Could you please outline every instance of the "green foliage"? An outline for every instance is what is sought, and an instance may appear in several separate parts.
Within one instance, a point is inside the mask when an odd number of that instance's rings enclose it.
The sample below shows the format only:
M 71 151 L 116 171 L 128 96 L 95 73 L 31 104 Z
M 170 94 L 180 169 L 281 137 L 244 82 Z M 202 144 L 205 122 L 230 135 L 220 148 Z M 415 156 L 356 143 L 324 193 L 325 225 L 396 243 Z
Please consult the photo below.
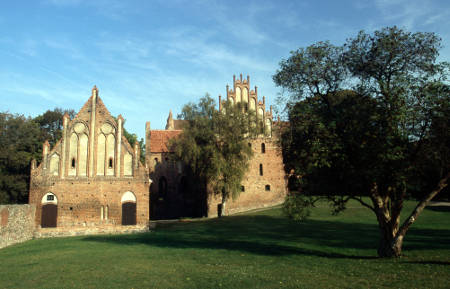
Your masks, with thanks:
M 41 138 L 41 131 L 39 125 L 30 118 L 26 118 L 21 115 L 15 115 L 4 112 L 0 114 L 0 147 L 2 148 L 0 151 L 0 203 L 26 203 L 28 200 L 28 190 L 30 167 L 31 158 L 40 159 L 42 147 Z
M 207 95 L 196 104 L 192 103 L 185 105 L 179 118 L 186 120 L 182 135 L 171 143 L 177 158 L 190 166 L 195 177 L 203 184 L 208 184 L 215 194 L 221 194 L 224 202 L 230 197 L 237 197 L 240 192 L 242 179 L 248 167 L 248 162 L 253 153 L 248 144 L 248 139 L 256 134 L 256 126 L 250 124 L 255 122 L 255 114 L 251 112 L 245 113 L 240 105 L 231 105 L 229 102 L 225 103 L 221 112 L 216 109 L 214 100 Z
M 290 192 L 286 197 L 282 209 L 284 214 L 290 218 L 297 221 L 304 221 L 310 216 L 311 212 L 311 208 L 312 204 L 310 199 L 301 194 L 297 192 Z
M 38 116 L 33 120 L 38 123 L 41 129 L 41 139 L 43 143 L 47 139 L 52 148 L 60 138 L 61 139 L 62 135 L 63 125 L 63 117 L 66 112 L 72 120 L 76 114 L 74 110 L 64 110 L 60 108 L 56 108 L 52 110 L 48 110 L 43 114 Z
M 441 40 L 432 33 L 410 33 L 394 27 L 382 29 L 371 35 L 361 32 L 342 47 L 336 47 L 327 42 L 320 42 L 307 48 L 295 51 L 290 58 L 280 63 L 280 68 L 274 76 L 276 84 L 288 90 L 292 96 L 287 107 L 291 127 L 284 132 L 282 141 L 287 170 L 293 169 L 301 177 L 303 189 L 309 193 L 369 195 L 374 182 L 382 195 L 396 198 L 403 193 L 407 180 L 413 178 L 411 170 L 426 142 L 430 146 L 433 118 L 441 104 L 449 102 L 448 90 L 442 90 L 442 82 L 446 77 L 446 63 L 435 63 Z M 448 156 L 444 157 L 446 145 L 439 145 L 443 147 L 435 151 L 436 159 L 445 159 L 440 166 L 443 176 L 448 169 Z M 448 131 L 440 130 L 438 138 L 445 139 Z M 441 114 L 440 123 L 448 123 L 449 119 Z M 436 86 L 441 87 L 441 92 L 437 92 Z

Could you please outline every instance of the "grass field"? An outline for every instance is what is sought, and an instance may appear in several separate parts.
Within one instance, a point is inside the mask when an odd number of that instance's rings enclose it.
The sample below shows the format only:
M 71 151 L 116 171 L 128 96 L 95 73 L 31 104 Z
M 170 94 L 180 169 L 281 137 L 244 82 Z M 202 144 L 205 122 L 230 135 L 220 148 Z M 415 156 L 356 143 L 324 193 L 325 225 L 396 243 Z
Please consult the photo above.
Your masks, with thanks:
M 376 259 L 376 252 L 378 232 L 374 217 L 370 211 L 352 203 L 350 208 L 340 215 L 331 217 L 327 206 L 314 209 L 310 220 L 302 223 L 296 223 L 285 218 L 277 208 L 264 211 L 215 219 L 176 223 L 159 227 L 153 232 L 131 235 L 109 236 L 91 236 L 33 240 L 0 250 L 0 288 L 317 288 L 450 288 L 450 211 L 445 207 L 427 208 L 407 234 L 404 246 L 404 257 L 396 259 Z M 408 203 L 405 209 L 410 210 L 414 203 Z

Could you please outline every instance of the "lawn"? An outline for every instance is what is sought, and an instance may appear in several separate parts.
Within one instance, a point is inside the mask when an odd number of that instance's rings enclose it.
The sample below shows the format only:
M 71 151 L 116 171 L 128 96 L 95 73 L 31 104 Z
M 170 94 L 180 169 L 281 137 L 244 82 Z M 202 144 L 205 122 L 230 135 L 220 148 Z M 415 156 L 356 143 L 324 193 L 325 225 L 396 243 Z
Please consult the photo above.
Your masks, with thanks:
M 188 221 L 158 227 L 155 231 L 141 234 L 110 236 L 91 236 L 33 240 L 0 250 L 0 288 L 318 288 L 448 288 L 450 284 L 450 211 L 445 207 L 427 208 L 407 234 L 404 246 L 404 256 L 397 259 L 376 259 L 376 251 L 378 232 L 374 217 L 370 211 L 353 203 L 349 209 L 337 216 L 330 215 L 330 210 L 325 206 L 314 209 L 309 220 L 302 223 L 293 222 L 282 216 L 280 208 L 216 219 Z M 406 210 L 413 208 L 413 203 L 406 203 Z

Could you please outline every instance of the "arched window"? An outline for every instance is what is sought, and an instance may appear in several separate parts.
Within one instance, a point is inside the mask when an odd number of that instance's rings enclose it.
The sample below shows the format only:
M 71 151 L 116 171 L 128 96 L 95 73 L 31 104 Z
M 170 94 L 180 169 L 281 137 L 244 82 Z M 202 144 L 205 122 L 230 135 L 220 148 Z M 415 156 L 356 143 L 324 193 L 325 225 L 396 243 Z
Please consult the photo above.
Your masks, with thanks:
M 259 168 L 260 176 L 263 176 L 263 165 L 261 164 L 260 163 Z
M 262 143 L 261 146 L 261 153 L 263 153 L 264 155 L 265 151 L 265 143 Z
M 108 163 L 108 168 L 111 168 L 109 169 L 113 168 L 113 159 L 114 158 L 110 157 Z
M 71 163 L 71 168 L 75 168 L 76 164 L 76 162 L 75 158 L 72 158 Z

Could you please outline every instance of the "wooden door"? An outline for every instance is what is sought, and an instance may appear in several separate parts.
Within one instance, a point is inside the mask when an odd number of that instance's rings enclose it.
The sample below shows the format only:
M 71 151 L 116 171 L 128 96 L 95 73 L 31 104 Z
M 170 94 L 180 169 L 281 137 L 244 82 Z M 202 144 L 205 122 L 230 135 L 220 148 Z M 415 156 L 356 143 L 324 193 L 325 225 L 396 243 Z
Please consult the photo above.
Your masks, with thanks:
M 57 205 L 55 204 L 46 204 L 42 206 L 42 211 L 41 226 L 42 228 L 49 227 L 56 227 L 57 225 Z
M 132 202 L 127 202 L 122 204 L 122 225 L 136 225 L 136 203 Z

